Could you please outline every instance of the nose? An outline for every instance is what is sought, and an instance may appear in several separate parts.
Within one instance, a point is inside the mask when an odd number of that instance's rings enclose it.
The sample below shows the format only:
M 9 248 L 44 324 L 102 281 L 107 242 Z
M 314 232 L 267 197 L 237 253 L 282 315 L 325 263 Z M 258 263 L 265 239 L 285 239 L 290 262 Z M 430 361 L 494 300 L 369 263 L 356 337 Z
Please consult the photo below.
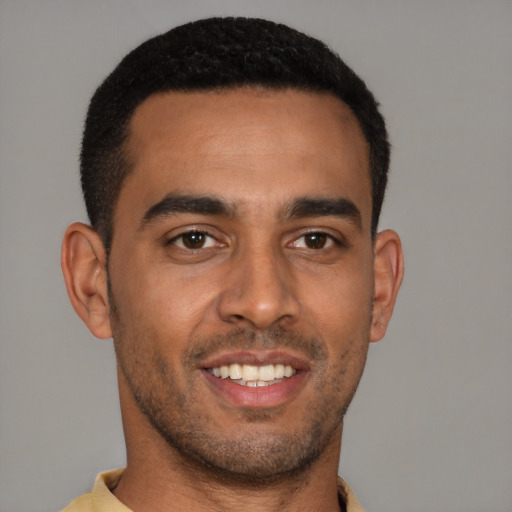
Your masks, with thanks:
M 249 326 L 258 330 L 264 330 L 275 324 L 290 325 L 296 322 L 300 318 L 301 305 L 296 293 L 297 284 L 283 254 L 275 254 L 270 250 L 253 251 L 238 255 L 233 261 L 225 281 L 223 291 L 220 295 L 217 304 L 219 315 L 223 321 L 241 326 Z

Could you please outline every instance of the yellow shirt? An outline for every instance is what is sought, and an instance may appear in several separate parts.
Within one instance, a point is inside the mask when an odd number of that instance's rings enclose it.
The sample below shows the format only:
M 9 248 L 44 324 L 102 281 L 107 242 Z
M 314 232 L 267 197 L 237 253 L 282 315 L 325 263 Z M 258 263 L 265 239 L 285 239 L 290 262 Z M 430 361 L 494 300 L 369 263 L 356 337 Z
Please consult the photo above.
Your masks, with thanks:
M 116 485 L 123 472 L 123 468 L 103 473 L 97 476 L 92 492 L 81 496 L 68 505 L 62 512 L 133 512 L 118 500 L 109 489 Z M 365 512 L 351 490 L 340 477 L 339 483 L 345 490 L 347 498 L 347 512 Z

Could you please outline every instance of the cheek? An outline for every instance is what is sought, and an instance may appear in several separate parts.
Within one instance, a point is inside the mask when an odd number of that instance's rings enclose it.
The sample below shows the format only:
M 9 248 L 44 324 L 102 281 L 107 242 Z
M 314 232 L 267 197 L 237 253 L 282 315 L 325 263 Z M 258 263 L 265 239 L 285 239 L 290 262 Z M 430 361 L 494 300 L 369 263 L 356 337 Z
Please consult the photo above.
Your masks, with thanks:
M 321 392 L 334 395 L 340 403 L 348 405 L 361 377 L 364 368 L 369 342 L 372 298 L 373 294 L 373 281 L 371 273 L 362 271 L 361 266 L 354 265 L 350 268 L 342 268 L 327 281 L 318 283 L 314 288 L 310 288 L 307 310 L 311 320 L 314 324 L 313 328 L 324 341 L 329 355 L 329 366 L 326 370 L 327 379 L 324 383 L 328 387 Z
M 373 293 L 373 279 L 371 271 L 364 271 L 356 266 L 347 266 L 320 278 L 308 280 L 302 287 L 302 301 L 316 326 L 319 332 L 333 336 L 356 334 L 358 332 L 368 333 Z
M 119 272 L 112 275 L 112 293 L 115 300 L 117 322 L 123 326 L 123 343 L 126 337 L 140 341 L 146 340 L 146 346 L 150 343 L 159 353 L 167 350 L 170 344 L 175 347 L 186 344 L 198 326 L 205 318 L 212 302 L 211 291 L 202 282 L 194 279 L 186 279 L 181 273 L 153 264 L 132 266 L 130 271 Z
M 174 269 L 167 271 L 163 269 L 147 276 L 138 293 L 143 294 L 146 304 L 142 305 L 155 323 L 174 335 L 192 336 L 197 327 L 207 319 L 214 303 L 218 289 L 216 289 L 212 278 L 191 278 L 178 270 Z

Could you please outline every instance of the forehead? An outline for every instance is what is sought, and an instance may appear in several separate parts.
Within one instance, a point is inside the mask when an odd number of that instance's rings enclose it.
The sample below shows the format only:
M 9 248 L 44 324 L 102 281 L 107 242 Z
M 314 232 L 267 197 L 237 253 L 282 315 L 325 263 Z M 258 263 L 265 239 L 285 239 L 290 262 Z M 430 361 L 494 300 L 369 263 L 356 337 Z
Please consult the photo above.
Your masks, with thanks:
M 297 196 L 349 196 L 362 210 L 371 209 L 371 190 L 368 167 L 368 147 L 357 120 L 346 105 L 332 95 L 291 90 L 235 89 L 222 91 L 192 92 L 171 92 L 152 95 L 137 108 L 131 120 L 126 150 L 132 169 L 121 190 L 120 204 L 124 196 L 129 195 L 131 204 L 146 208 L 168 193 L 177 192 L 207 194 L 224 197 L 235 203 L 259 205 L 262 200 L 282 202 Z

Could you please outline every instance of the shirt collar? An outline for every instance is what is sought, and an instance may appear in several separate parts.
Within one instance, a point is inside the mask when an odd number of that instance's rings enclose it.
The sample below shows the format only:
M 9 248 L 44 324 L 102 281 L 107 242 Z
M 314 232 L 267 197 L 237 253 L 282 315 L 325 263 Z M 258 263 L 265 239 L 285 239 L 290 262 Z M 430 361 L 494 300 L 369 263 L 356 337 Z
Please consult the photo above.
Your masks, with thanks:
M 124 468 L 115 470 L 99 474 L 96 479 L 92 494 L 94 512 L 133 512 L 117 499 L 111 491 L 117 484 L 122 475 Z M 343 479 L 338 478 L 338 486 L 342 495 L 346 496 L 346 508 L 347 512 L 365 512 L 362 508 L 350 487 L 345 483 Z

